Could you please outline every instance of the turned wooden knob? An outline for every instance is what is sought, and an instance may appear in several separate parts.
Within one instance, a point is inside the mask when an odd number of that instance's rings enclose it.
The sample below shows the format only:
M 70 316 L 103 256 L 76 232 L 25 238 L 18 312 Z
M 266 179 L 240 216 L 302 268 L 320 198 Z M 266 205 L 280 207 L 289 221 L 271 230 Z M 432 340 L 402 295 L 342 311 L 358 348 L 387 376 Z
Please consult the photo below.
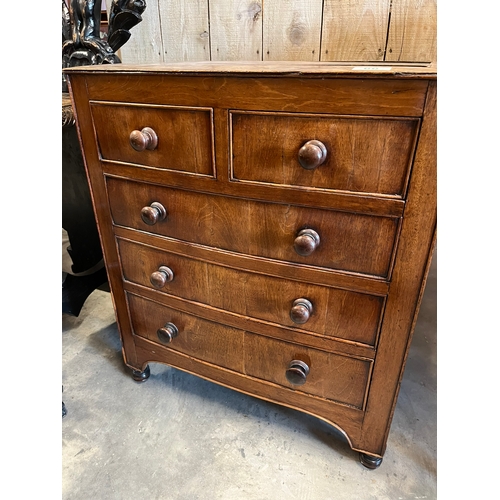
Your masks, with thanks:
M 141 131 L 137 130 L 132 131 L 129 138 L 130 144 L 135 151 L 153 150 L 157 147 L 158 141 L 157 135 L 153 129 L 149 127 L 144 127 Z
M 299 298 L 293 301 L 292 307 L 290 311 L 290 317 L 293 322 L 297 324 L 302 324 L 306 323 L 309 319 L 313 311 L 313 306 L 311 302 L 307 299 L 303 298 Z
M 141 217 L 144 222 L 149 225 L 153 225 L 160 221 L 165 219 L 168 214 L 166 210 L 162 204 L 158 202 L 154 202 L 149 206 L 143 207 L 141 211 Z
M 312 229 L 302 229 L 297 235 L 294 242 L 294 248 L 297 254 L 303 256 L 307 256 L 311 254 L 315 251 L 318 246 L 320 242 L 320 238 L 318 233 Z
M 157 334 L 158 338 L 162 343 L 167 344 L 171 343 L 173 339 L 177 336 L 179 332 L 177 327 L 173 323 L 169 322 L 162 327 L 157 330 Z
M 305 362 L 298 360 L 292 360 L 289 364 L 288 368 L 286 371 L 286 377 L 288 381 L 292 384 L 297 385 L 302 385 L 306 382 L 307 376 L 309 373 L 309 366 Z
M 152 273 L 150 277 L 150 282 L 154 287 L 159 289 L 164 287 L 167 282 L 171 282 L 174 278 L 174 274 L 170 267 L 164 266 L 160 266 L 158 270 Z
M 300 164 L 304 169 L 311 170 L 316 168 L 325 162 L 327 155 L 327 150 L 325 146 L 321 141 L 315 140 L 310 140 L 303 145 L 300 149 L 298 153 L 298 160 Z

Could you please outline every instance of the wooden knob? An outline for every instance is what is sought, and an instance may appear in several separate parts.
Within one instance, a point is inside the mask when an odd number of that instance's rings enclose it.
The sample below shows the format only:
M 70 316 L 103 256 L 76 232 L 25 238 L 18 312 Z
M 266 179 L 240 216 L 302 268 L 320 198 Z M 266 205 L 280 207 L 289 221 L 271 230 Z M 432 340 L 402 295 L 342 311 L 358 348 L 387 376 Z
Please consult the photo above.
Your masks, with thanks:
M 292 307 L 290 311 L 290 317 L 293 322 L 297 324 L 302 324 L 306 323 L 309 319 L 313 311 L 313 306 L 311 302 L 307 299 L 303 298 L 299 298 L 293 301 Z
M 129 138 L 130 144 L 136 151 L 152 150 L 156 149 L 158 143 L 158 139 L 157 135 L 153 129 L 149 127 L 144 127 L 141 131 L 137 130 L 132 131 Z
M 168 214 L 166 210 L 162 204 L 158 202 L 154 202 L 149 206 L 143 207 L 141 211 L 141 217 L 144 222 L 149 225 L 153 225 L 160 221 L 165 219 Z
M 313 253 L 316 249 L 320 243 L 320 238 L 318 233 L 312 229 L 302 229 L 297 235 L 294 242 L 294 248 L 297 254 L 303 256 L 307 256 Z
M 167 344 L 171 343 L 173 339 L 177 336 L 179 332 L 177 327 L 173 323 L 169 322 L 162 327 L 157 330 L 157 334 L 158 338 L 162 343 Z
M 307 376 L 309 373 L 309 366 L 305 362 L 298 360 L 293 360 L 289 363 L 289 367 L 286 371 L 286 377 L 288 381 L 292 384 L 297 385 L 302 385 L 306 382 Z
M 171 282 L 174 278 L 174 274 L 170 267 L 164 266 L 160 266 L 158 270 L 152 273 L 150 277 L 150 282 L 154 287 L 159 289 L 164 287 L 167 282 Z
M 298 160 L 300 164 L 304 169 L 311 170 L 316 168 L 325 162 L 327 155 L 327 150 L 325 146 L 321 141 L 315 140 L 310 140 L 303 145 L 300 149 L 298 155 Z

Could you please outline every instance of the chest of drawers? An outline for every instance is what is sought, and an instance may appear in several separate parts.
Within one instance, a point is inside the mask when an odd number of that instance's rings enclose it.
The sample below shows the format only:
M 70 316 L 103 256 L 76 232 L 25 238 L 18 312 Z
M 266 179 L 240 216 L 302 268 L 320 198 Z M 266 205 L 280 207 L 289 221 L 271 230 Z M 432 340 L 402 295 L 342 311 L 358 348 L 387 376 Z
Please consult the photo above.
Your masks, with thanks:
M 382 459 L 435 239 L 436 213 L 436 72 L 429 66 L 366 67 L 308 63 L 187 63 L 168 66 L 138 66 L 113 65 L 72 68 L 67 73 L 126 364 L 138 382 L 149 378 L 148 362 L 164 363 L 234 389 L 317 416 L 340 430 L 368 468 L 377 468 Z

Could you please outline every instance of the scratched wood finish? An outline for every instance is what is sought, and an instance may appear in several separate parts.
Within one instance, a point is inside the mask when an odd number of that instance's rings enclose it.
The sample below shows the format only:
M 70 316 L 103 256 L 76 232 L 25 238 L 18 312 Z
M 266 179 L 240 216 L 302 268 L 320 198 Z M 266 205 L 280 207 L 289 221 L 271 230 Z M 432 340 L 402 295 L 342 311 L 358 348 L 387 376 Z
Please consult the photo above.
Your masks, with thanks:
M 127 105 L 92 104 L 92 114 L 100 149 L 103 159 L 122 161 L 165 169 L 184 171 L 204 175 L 214 175 L 213 133 L 212 114 L 211 109 L 184 109 L 177 107 L 138 107 Z M 134 131 L 140 131 L 145 127 L 150 127 L 158 136 L 158 143 L 154 150 L 136 151 L 130 143 L 130 134 Z
M 392 119 L 388 120 L 330 116 L 326 115 L 248 114 L 231 113 L 232 133 L 232 151 L 233 173 L 235 179 L 278 184 L 403 196 L 419 124 L 417 120 Z M 326 161 L 312 171 L 301 167 L 298 160 L 299 150 L 308 140 L 320 140 L 327 149 Z
M 330 337 L 345 339 L 370 345 L 375 345 L 384 299 L 380 297 L 327 287 L 321 287 L 314 284 L 270 277 L 262 274 L 240 271 L 227 267 L 185 257 L 128 241 L 119 239 L 118 244 L 124 279 L 154 289 L 149 277 L 162 266 L 167 266 L 174 272 L 174 279 L 157 290 L 161 292 L 243 315 L 271 322 L 305 332 L 311 332 Z M 308 321 L 304 324 L 296 324 L 291 320 L 290 315 L 294 300 L 299 298 L 307 298 L 313 304 L 313 311 Z
M 258 76 L 276 76 L 285 75 L 292 84 L 293 78 L 323 78 L 326 85 L 330 79 L 336 79 L 340 78 L 381 80 L 383 74 L 390 75 L 386 79 L 390 81 L 419 79 L 428 81 L 436 78 L 437 66 L 435 62 L 382 62 L 376 65 L 366 65 L 350 61 L 340 61 L 327 64 L 311 61 L 306 62 L 298 61 L 272 61 L 268 62 L 254 61 L 245 61 L 229 64 L 224 61 L 203 61 L 199 62 L 177 62 L 166 64 L 131 64 L 95 65 L 82 69 L 78 66 L 64 69 L 68 73 L 78 73 L 83 72 L 87 75 L 101 74 L 100 79 L 104 78 L 102 73 L 117 74 L 128 75 L 132 74 L 181 75 L 191 74 L 196 75 L 229 76 L 233 79 L 240 76 L 248 76 L 254 78 Z
M 344 61 L 351 60 L 376 62 L 383 61 L 435 61 L 437 32 L 436 0 L 304 0 L 274 0 L 270 3 L 259 0 L 182 0 L 174 3 L 161 0 L 148 0 L 143 22 L 133 28 L 131 40 L 119 50 L 123 63 L 137 64 L 159 62 L 222 60 Z
M 115 224 L 195 243 L 223 249 L 243 254 L 263 257 L 306 265 L 383 276 L 388 275 L 398 227 L 398 220 L 391 218 L 365 216 L 327 210 L 319 210 L 276 203 L 264 203 L 147 185 L 110 178 L 106 181 L 112 216 Z M 300 256 L 294 249 L 294 242 L 300 229 L 313 228 L 320 236 L 321 240 L 317 249 L 310 256 Z M 141 209 L 154 202 L 160 202 L 168 212 L 168 218 L 149 227 L 141 218 Z
M 125 362 L 131 368 L 142 371 L 149 362 L 163 362 L 237 390 L 319 416 L 344 432 L 352 448 L 375 457 L 384 456 L 388 434 L 435 239 L 436 202 L 436 76 L 432 67 L 405 67 L 357 70 L 350 65 L 318 68 L 315 63 L 267 66 L 247 64 L 200 63 L 197 70 L 188 64 L 164 68 L 76 68 L 67 72 L 122 342 Z M 327 189 L 231 179 L 229 109 L 255 112 L 356 115 L 401 118 L 419 126 L 406 195 L 399 199 L 376 193 L 331 192 Z M 91 99 L 149 105 L 195 106 L 213 108 L 216 176 L 214 177 L 102 159 L 91 122 Z M 354 293 L 370 296 L 382 307 L 382 319 L 374 346 L 307 330 L 307 324 L 296 327 L 283 320 L 290 303 L 289 290 L 309 295 L 325 287 L 344 299 L 338 315 L 362 326 L 373 316 L 366 305 L 355 306 Z M 181 279 L 184 265 L 189 275 L 182 284 L 186 298 L 147 286 L 145 268 L 171 255 L 181 271 L 171 284 Z M 293 238 L 301 224 L 318 226 L 322 238 L 320 246 L 308 257 L 293 256 Z M 158 342 L 157 329 L 173 318 L 170 312 L 179 314 L 175 321 L 188 324 L 182 331 L 195 333 L 182 349 L 175 348 L 177 337 L 166 347 Z M 140 210 L 158 199 L 167 205 L 169 216 L 151 227 L 142 222 Z M 287 365 L 294 359 L 307 363 L 310 369 L 305 386 L 294 386 L 286 380 Z M 124 280 L 119 251 L 125 238 L 153 250 L 121 252 L 129 281 Z M 333 110 L 321 109 L 321 102 L 330 107 L 333 90 L 341 103 Z M 323 266 L 338 251 L 344 256 L 333 267 Z M 320 303 L 331 309 L 337 302 L 317 296 Z M 280 296 L 288 298 L 288 306 L 278 312 Z M 267 299 L 272 309 L 258 313 L 257 309 Z M 326 246 L 325 261 L 313 261 Z M 326 319 L 324 329 L 338 335 Z M 234 295 L 247 293 L 246 299 L 229 295 L 232 288 Z M 202 283 L 199 296 L 191 289 Z M 363 214 L 376 208 L 378 215 Z

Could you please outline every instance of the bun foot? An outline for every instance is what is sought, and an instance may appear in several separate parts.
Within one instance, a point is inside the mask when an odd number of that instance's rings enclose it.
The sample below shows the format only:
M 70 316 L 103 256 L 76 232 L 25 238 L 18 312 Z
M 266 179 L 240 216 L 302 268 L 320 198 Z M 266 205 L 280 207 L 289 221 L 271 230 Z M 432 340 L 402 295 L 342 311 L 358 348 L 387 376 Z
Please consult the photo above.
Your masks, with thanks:
M 132 376 L 133 380 L 137 382 L 143 382 L 147 381 L 150 376 L 150 370 L 149 365 L 147 365 L 144 371 L 134 370 L 133 369 Z
M 360 453 L 359 455 L 361 464 L 367 468 L 372 470 L 378 468 L 381 464 L 383 459 L 382 458 L 366 454 L 367 453 Z

